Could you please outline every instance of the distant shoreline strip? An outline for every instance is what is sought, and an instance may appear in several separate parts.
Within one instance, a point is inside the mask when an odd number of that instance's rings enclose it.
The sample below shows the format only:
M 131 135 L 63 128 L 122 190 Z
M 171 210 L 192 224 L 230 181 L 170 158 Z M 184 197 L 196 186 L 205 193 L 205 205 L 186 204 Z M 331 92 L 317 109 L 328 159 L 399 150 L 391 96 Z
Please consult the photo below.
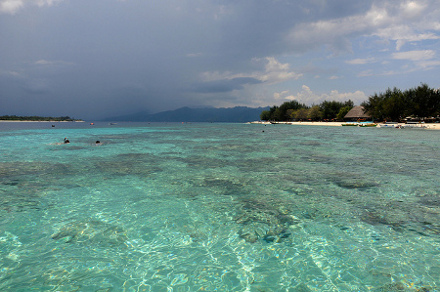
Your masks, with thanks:
M 47 120 L 49 121 L 43 120 L 40 121 L 36 120 L 0 120 L 0 122 L 27 122 L 25 123 L 30 122 L 48 122 L 52 123 L 65 122 L 85 122 L 83 121 L 63 121 L 53 120 L 55 121 Z
M 349 124 L 354 124 L 355 126 L 362 125 L 362 123 L 352 122 L 264 122 L 256 121 L 254 122 L 250 122 L 250 124 L 263 124 L 267 125 L 274 124 L 297 125 L 301 125 L 322 126 L 341 126 Z M 411 124 L 400 123 L 392 124 L 387 124 L 377 123 L 377 128 L 386 128 L 390 127 L 390 125 L 396 126 L 404 128 L 421 128 L 431 130 L 440 130 L 440 123 L 433 123 Z M 367 125 L 368 123 L 363 124 Z M 388 127 L 385 127 L 386 124 Z

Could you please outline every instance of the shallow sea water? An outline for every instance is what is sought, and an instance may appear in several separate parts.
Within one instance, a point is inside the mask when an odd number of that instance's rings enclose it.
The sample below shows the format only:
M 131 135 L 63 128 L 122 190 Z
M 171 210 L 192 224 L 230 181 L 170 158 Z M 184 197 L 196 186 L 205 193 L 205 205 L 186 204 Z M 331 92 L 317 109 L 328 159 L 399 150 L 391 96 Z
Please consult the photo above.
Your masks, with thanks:
M 374 291 L 440 291 L 440 131 L 313 126 L 226 124 L 164 124 L 120 123 L 116 125 L 78 123 L 28 123 L 0 123 L 0 291 Z M 72 143 L 57 145 L 68 137 Z M 95 140 L 100 140 L 103 144 L 96 147 Z

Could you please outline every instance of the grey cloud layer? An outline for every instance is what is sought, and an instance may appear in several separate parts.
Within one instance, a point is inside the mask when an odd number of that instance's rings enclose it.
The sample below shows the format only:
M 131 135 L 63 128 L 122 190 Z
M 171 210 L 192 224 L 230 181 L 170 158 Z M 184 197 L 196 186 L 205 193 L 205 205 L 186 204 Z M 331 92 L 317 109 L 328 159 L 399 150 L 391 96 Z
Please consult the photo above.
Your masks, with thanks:
M 352 96 L 361 96 L 362 87 L 355 87 L 356 81 L 342 83 L 338 77 L 363 75 L 345 71 L 354 66 L 385 66 L 382 71 L 396 72 L 400 69 L 386 67 L 387 62 L 399 61 L 420 62 L 413 67 L 438 70 L 438 52 L 435 46 L 439 38 L 440 24 L 440 4 L 433 0 L 395 1 L 309 0 L 285 1 L 185 1 L 179 0 L 151 1 L 129 0 L 66 1 L 60 0 L 0 0 L 0 105 L 7 110 L 4 114 L 29 113 L 36 108 L 49 113 L 83 116 L 105 116 L 145 109 L 153 111 L 196 105 L 227 106 L 240 105 L 260 106 L 282 101 L 273 97 L 303 98 L 305 102 L 310 95 L 300 94 L 306 84 L 327 97 L 338 91 L 340 97 L 350 92 L 357 92 Z M 318 73 L 312 74 L 309 68 L 315 68 L 315 72 L 334 72 L 323 82 L 317 82 Z M 364 76 L 373 76 L 376 68 L 363 68 Z M 380 54 L 375 51 L 379 45 L 370 43 L 382 41 Z M 347 57 L 338 63 L 338 56 L 348 53 Z M 426 41 L 432 42 L 429 47 L 418 45 Z M 369 45 L 359 46 L 363 39 Z

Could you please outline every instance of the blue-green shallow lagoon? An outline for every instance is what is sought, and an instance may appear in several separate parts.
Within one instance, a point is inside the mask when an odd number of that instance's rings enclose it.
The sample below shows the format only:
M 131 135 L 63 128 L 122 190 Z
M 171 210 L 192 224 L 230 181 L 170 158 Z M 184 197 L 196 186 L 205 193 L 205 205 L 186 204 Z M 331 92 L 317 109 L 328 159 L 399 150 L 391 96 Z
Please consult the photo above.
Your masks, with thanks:
M 78 123 L 28 123 L 0 123 L 0 291 L 412 291 L 440 291 L 440 131 L 313 126 L 228 124 L 152 124 L 120 123 L 116 125 Z M 65 136 L 71 144 L 61 144 Z M 94 145 L 99 139 L 103 145 Z

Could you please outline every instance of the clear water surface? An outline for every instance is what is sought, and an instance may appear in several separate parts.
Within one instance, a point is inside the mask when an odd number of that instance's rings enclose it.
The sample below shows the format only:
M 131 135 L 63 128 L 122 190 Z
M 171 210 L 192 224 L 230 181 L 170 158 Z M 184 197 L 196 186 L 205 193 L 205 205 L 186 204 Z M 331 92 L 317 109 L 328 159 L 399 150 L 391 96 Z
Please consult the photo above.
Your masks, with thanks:
M 78 123 L 28 123 L 0 123 L 0 291 L 440 291 L 440 131 L 313 126 L 226 124 L 151 124 L 121 123 L 117 125 Z M 70 144 L 62 144 L 64 136 L 71 140 Z M 99 139 L 103 145 L 94 145 Z

